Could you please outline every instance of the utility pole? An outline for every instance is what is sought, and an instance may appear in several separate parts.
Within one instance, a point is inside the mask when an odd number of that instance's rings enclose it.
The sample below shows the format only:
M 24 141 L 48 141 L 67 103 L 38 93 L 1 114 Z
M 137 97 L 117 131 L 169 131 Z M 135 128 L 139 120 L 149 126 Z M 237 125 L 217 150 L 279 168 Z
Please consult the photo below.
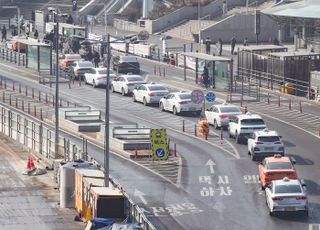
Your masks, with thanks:
M 55 73 L 56 71 L 56 77 L 55 81 L 56 85 L 55 92 L 55 119 L 56 117 L 55 126 L 55 156 L 53 157 L 57 158 L 59 150 L 59 67 L 58 63 L 59 59 L 59 23 L 58 12 L 58 8 L 56 7 L 56 50 L 56 68 Z
M 110 90 L 109 92 L 110 86 L 110 62 L 111 58 L 110 39 L 110 34 L 107 34 L 107 79 L 106 90 L 105 109 L 105 134 L 104 163 L 104 171 L 105 175 L 104 180 L 104 185 L 105 187 L 109 187 L 109 130 L 110 102 Z

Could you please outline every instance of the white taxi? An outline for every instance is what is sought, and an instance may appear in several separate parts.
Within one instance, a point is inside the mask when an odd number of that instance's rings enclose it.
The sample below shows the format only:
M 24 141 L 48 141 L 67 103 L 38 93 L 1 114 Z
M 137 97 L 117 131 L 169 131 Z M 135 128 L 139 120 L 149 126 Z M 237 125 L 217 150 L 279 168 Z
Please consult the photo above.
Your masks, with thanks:
M 133 75 L 127 74 L 129 75 L 121 75 L 113 80 L 111 84 L 111 91 L 114 92 L 118 92 L 122 94 L 123 96 L 126 95 L 131 94 L 136 86 L 146 83 L 142 76 L 138 75 Z
M 276 212 L 296 212 L 301 211 L 308 215 L 308 201 L 305 189 L 305 184 L 296 179 L 291 180 L 286 177 L 280 180 L 275 180 L 270 183 L 265 189 L 266 201 L 269 211 L 269 215 L 275 215 Z
M 268 130 L 266 127 L 265 129 L 258 131 L 256 131 L 253 133 L 251 138 L 248 138 L 248 154 L 251 155 L 251 159 L 255 161 L 258 157 L 260 159 L 266 157 L 274 156 L 275 154 L 279 154 L 283 156 L 284 156 L 284 144 L 282 140 L 281 141 L 281 136 L 275 131 Z
M 168 88 L 160 84 L 152 83 L 150 84 L 144 84 L 136 87 L 133 91 L 133 101 L 136 102 L 136 101 L 141 102 L 145 105 L 152 104 L 158 104 L 161 98 L 162 98 L 168 94 L 169 94 L 169 92 Z
M 236 115 L 243 114 L 239 106 L 238 108 L 238 106 L 226 103 L 222 103 L 224 104 L 214 105 L 212 107 L 205 111 L 205 116 L 209 124 L 213 125 L 215 128 L 216 129 L 223 127 L 227 127 L 229 124 L 229 117 L 232 115 Z
M 198 104 L 192 102 L 191 97 L 191 92 L 174 92 L 169 94 L 165 97 L 160 100 L 159 106 L 161 111 L 169 111 L 173 112 L 174 115 L 176 115 L 183 112 L 195 113 L 199 116 L 202 110 L 202 103 Z

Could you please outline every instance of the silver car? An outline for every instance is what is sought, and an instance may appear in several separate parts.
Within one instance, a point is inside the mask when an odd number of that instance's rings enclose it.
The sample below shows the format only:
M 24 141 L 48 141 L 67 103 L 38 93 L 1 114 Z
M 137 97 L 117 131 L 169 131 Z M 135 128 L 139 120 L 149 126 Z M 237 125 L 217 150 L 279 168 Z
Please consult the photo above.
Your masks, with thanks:
M 290 180 L 290 179 L 286 177 L 281 180 L 275 180 L 270 183 L 272 184 L 267 185 L 265 191 L 266 197 L 266 201 L 269 211 L 270 215 L 274 215 L 277 212 L 294 212 L 301 211 L 308 215 L 308 201 L 305 189 L 305 185 L 298 180 L 294 179 Z

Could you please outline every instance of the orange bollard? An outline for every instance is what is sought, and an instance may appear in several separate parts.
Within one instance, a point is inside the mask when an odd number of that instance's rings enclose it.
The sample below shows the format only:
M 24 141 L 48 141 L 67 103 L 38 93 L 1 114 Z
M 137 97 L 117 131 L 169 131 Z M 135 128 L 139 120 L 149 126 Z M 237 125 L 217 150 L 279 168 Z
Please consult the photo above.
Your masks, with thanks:
M 268 96 L 267 101 L 269 105 L 270 103 L 270 96 L 268 92 Z
M 223 143 L 223 138 L 224 140 L 223 135 L 223 129 L 221 127 L 220 136 L 220 141 L 222 145 Z
M 43 122 L 43 115 L 42 108 L 40 108 L 40 118 Z
M 194 134 L 196 137 L 197 135 L 197 125 L 195 123 Z
M 302 105 L 301 100 L 299 104 L 300 106 L 300 113 L 302 113 Z
M 183 120 L 182 123 L 182 131 L 185 132 L 185 120 Z
M 291 99 L 289 99 L 289 110 L 291 110 Z
M 161 73 L 161 67 L 159 65 L 159 76 L 163 75 Z
M 281 100 L 279 95 L 278 98 L 278 107 L 282 106 L 281 105 L 281 101 L 279 100 Z
M 36 105 L 35 107 L 34 105 L 34 115 L 36 118 L 37 114 Z
M 163 76 L 164 78 L 166 74 L 165 67 L 163 69 Z
M 154 65 L 154 72 L 155 76 L 157 71 L 156 70 L 156 65 Z
M 177 152 L 176 143 L 174 143 L 174 157 L 177 157 Z

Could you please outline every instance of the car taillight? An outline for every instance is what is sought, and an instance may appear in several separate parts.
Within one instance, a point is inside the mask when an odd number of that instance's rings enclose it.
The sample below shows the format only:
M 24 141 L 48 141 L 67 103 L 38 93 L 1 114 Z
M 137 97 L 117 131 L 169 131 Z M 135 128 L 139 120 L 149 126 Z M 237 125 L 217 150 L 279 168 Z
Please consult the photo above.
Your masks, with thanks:
M 308 198 L 305 196 L 300 196 L 296 197 L 296 200 L 306 200 Z
M 150 96 L 154 96 L 154 93 L 150 92 L 148 92 L 149 97 Z
M 187 104 L 189 102 L 185 101 L 180 101 L 179 104 Z
M 277 197 L 272 197 L 273 202 L 274 201 L 278 201 L 283 200 L 283 198 Z
M 255 144 L 263 144 L 263 142 L 256 141 Z
M 221 114 L 220 113 L 219 118 L 223 119 L 228 117 L 228 116 L 224 114 Z
M 283 144 L 283 142 L 282 141 L 278 141 L 273 144 Z
M 266 173 L 266 176 L 269 177 L 273 175 L 272 173 Z

